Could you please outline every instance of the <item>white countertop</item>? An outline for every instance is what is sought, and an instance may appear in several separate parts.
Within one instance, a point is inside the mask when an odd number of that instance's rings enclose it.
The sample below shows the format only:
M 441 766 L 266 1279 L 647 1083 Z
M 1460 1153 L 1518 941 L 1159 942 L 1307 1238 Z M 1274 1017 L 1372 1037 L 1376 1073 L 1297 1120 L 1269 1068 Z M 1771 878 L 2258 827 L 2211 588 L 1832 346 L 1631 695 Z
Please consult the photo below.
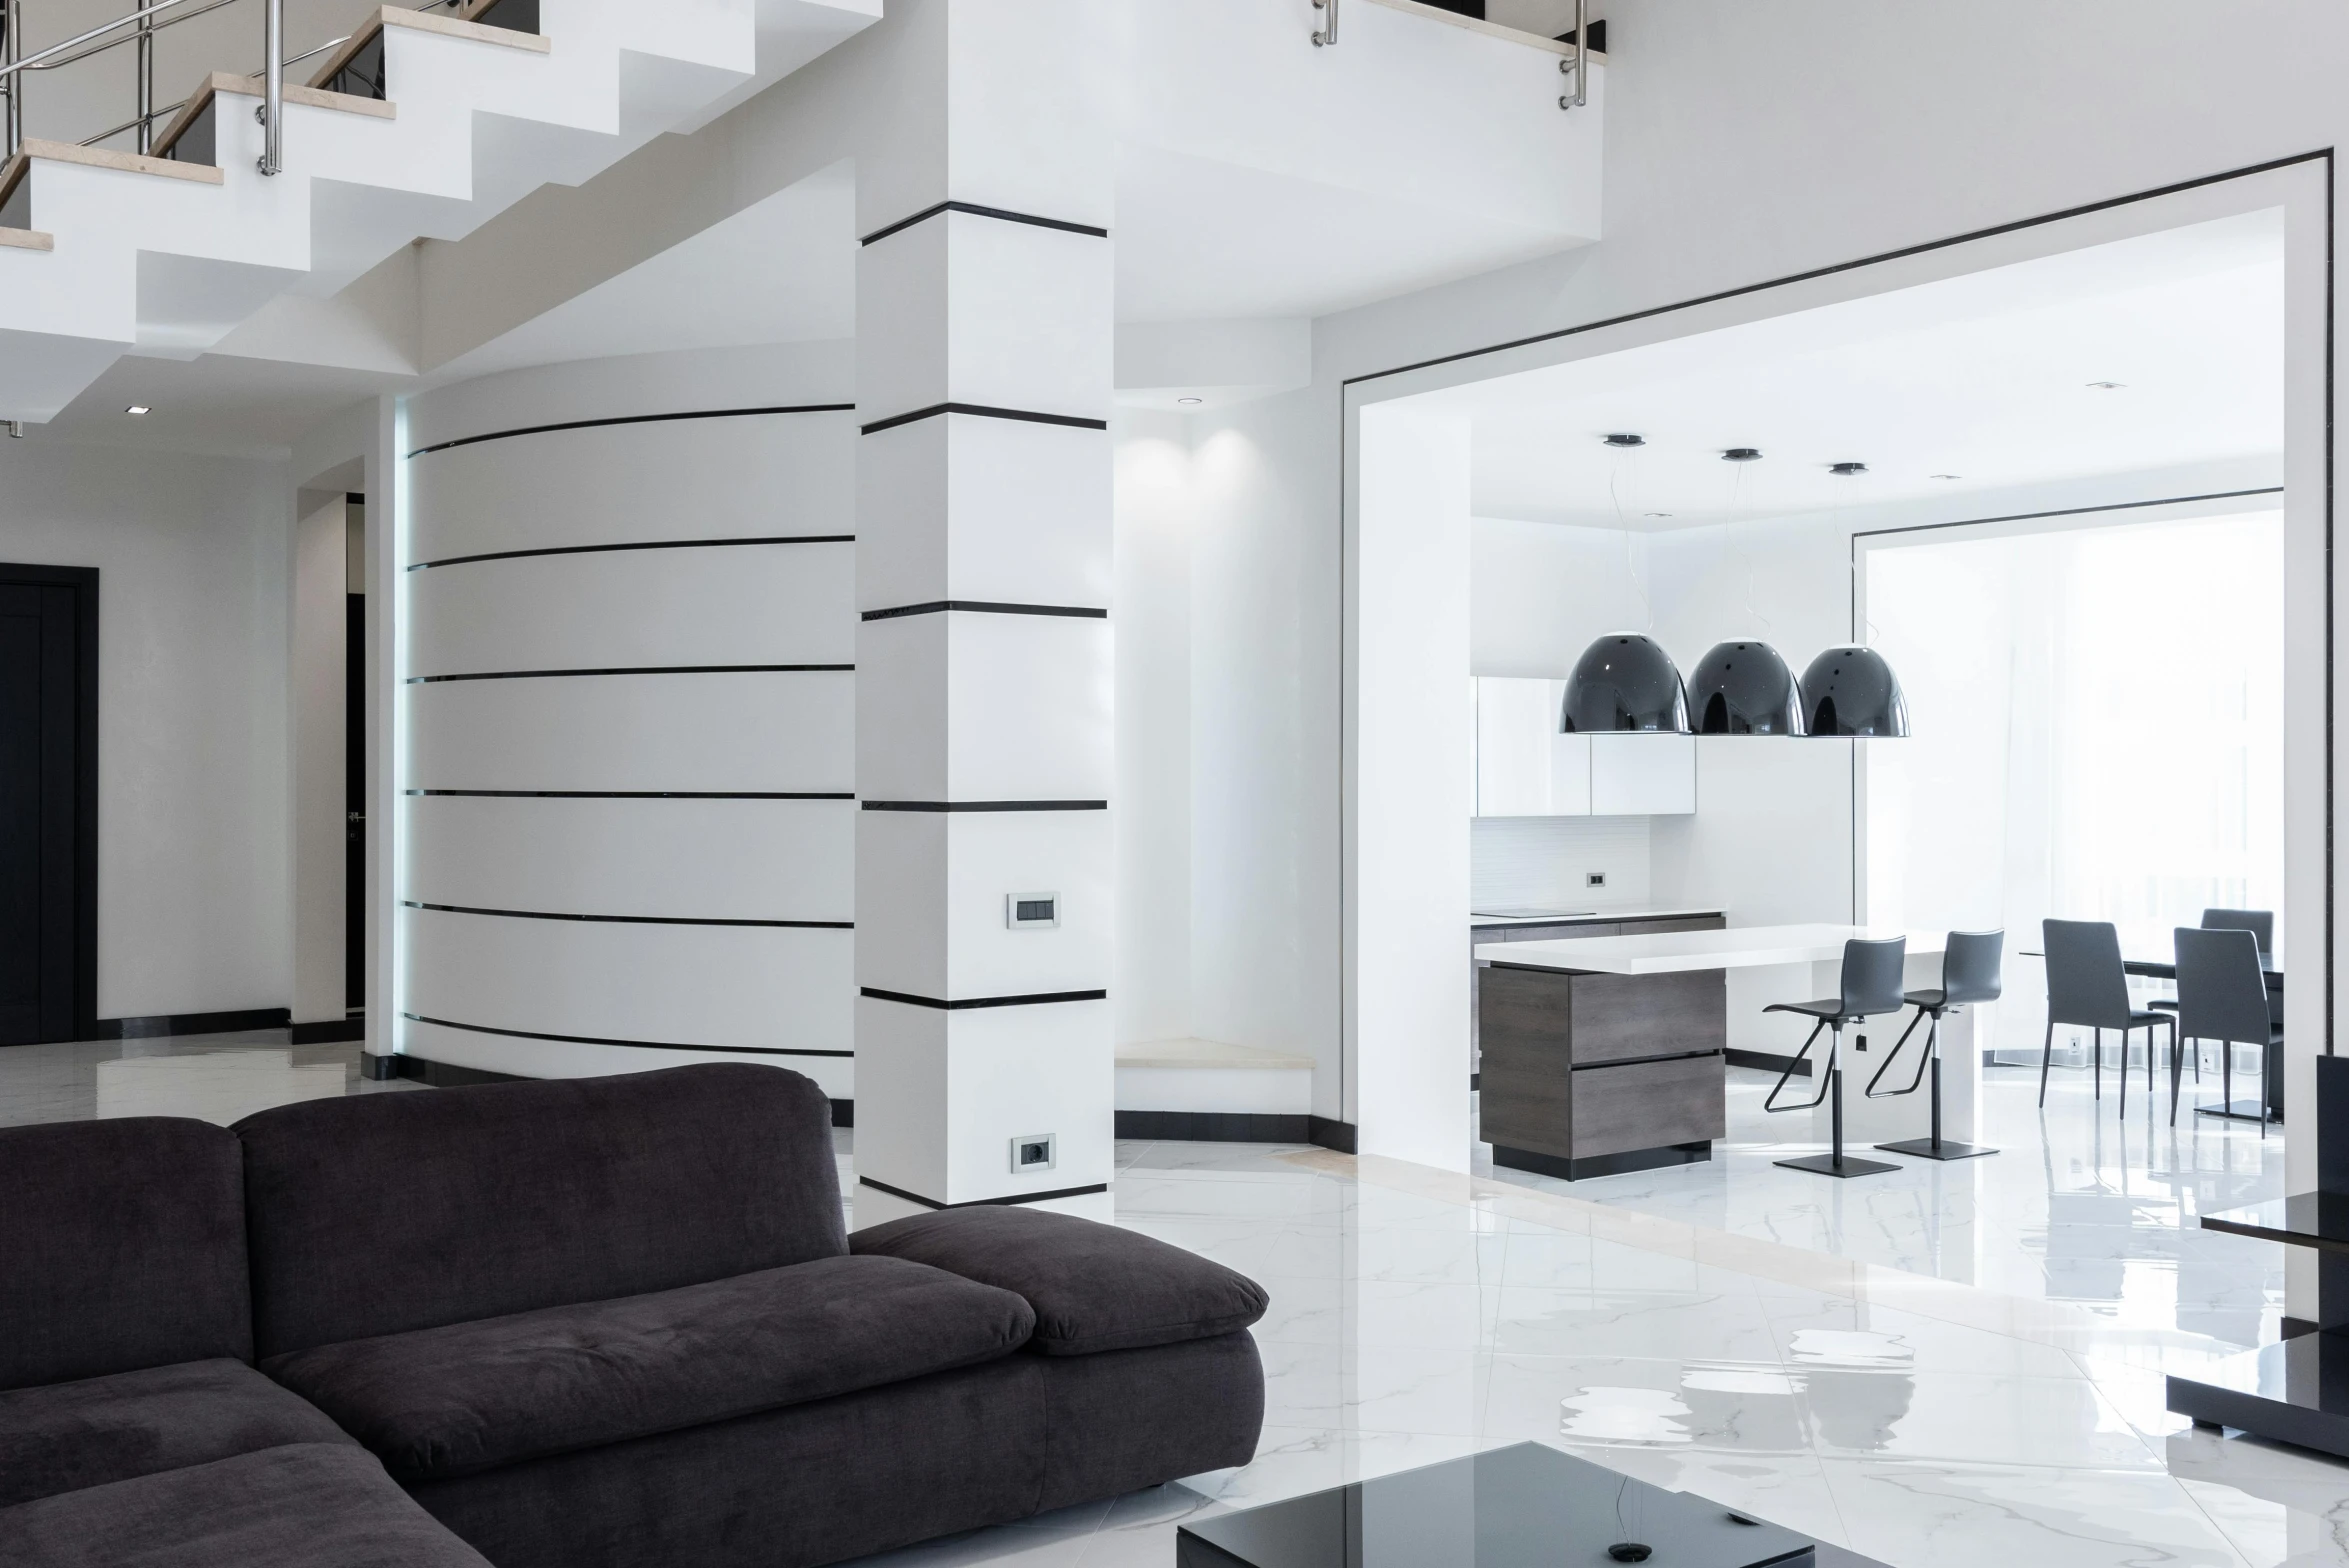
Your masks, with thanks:
M 1474 949 L 1476 959 L 1514 967 L 1625 975 L 1642 975 L 1841 961 L 1845 942 L 1855 938 L 1903 935 L 1901 931 L 1828 924 L 1807 924 L 1575 939 L 1485 944 Z M 1940 955 L 1946 943 L 1946 933 L 1907 933 L 1909 955 Z
M 1707 918 L 1724 914 L 1720 908 L 1694 908 L 1690 909 L 1651 909 L 1620 911 L 1603 911 L 1516 917 L 1504 917 L 1470 914 L 1471 929 L 1498 929 L 1535 926 L 1626 923 L 1671 919 Z

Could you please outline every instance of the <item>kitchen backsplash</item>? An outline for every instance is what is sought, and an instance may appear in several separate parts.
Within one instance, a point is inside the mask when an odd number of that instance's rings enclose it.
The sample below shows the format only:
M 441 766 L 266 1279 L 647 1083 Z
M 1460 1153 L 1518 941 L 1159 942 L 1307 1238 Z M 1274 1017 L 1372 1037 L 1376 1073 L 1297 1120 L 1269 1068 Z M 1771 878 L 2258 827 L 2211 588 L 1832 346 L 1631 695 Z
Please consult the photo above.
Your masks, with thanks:
M 1522 908 L 1605 911 L 1651 907 L 1651 819 L 1643 817 L 1564 817 L 1472 818 L 1472 903 L 1475 910 Z M 1586 878 L 1592 872 L 1605 874 L 1604 888 L 1589 888 Z

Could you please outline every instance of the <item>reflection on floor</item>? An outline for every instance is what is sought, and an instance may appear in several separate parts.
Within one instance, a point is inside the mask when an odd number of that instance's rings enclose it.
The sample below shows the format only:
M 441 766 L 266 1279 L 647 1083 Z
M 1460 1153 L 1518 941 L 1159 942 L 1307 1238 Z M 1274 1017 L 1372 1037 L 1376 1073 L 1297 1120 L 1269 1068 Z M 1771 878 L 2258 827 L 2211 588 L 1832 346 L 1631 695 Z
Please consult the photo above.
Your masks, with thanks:
M 77 1119 L 159 1115 L 192 1117 L 225 1125 L 269 1106 L 344 1094 L 412 1090 L 422 1086 L 407 1081 L 371 1082 L 359 1079 L 357 1044 L 292 1047 L 285 1029 L 249 1033 L 0 1048 L 0 1126 Z
M 2051 1100 L 2045 1152 L 2010 1121 L 2013 1096 L 2001 1085 L 1991 1135 L 2011 1152 L 1975 1169 L 1946 1167 L 1878 1190 L 1808 1178 L 1777 1217 L 1748 1200 L 1740 1150 L 1714 1168 L 1715 1197 L 1637 1178 L 1548 1189 L 1306 1149 L 1164 1143 L 1119 1146 L 1118 1222 L 1232 1264 L 1265 1282 L 1274 1306 L 1257 1333 L 1268 1373 L 1268 1426 L 1250 1466 L 890 1555 L 889 1568 L 995 1563 L 1028 1568 L 1168 1568 L 1180 1519 L 1520 1440 L 1545 1441 L 1656 1482 L 1686 1488 L 1901 1568 L 1979 1564 L 2349 1566 L 2349 1467 L 2261 1443 L 2189 1432 L 2161 1410 L 2161 1368 L 2192 1363 L 2271 1309 L 2273 1257 L 2255 1242 L 2230 1265 L 2253 1281 L 2249 1300 L 2178 1288 L 2193 1210 L 2263 1192 L 2281 1150 L 2212 1131 L 2144 1144 L 2134 1116 L 2126 1157 L 2068 1101 Z M 331 1088 L 320 1066 L 344 1065 L 344 1092 L 374 1092 L 350 1073 L 349 1047 L 290 1052 L 280 1037 L 0 1051 L 0 1120 L 161 1111 L 214 1114 L 247 1107 L 245 1088 L 291 1099 Z M 1987 1270 L 2010 1248 L 2037 1259 L 2039 1288 L 2017 1268 L 1997 1290 L 1894 1266 L 1920 1257 Z M 101 1089 L 101 1065 L 214 1057 L 198 1068 L 153 1069 L 130 1100 Z M 2068 1250 L 2074 1228 L 2133 1231 L 2096 1253 Z M 2118 1262 L 2088 1288 L 2068 1258 Z M 1941 1251 L 1915 1245 L 1937 1225 Z
M 1813 1149 L 1784 1144 L 1785 1122 L 1760 1111 L 1772 1075 L 1731 1069 L 1730 1136 L 1709 1163 L 1572 1183 L 1491 1167 L 1487 1145 L 1474 1168 L 1498 1180 L 2019 1296 L 2074 1303 L 2121 1328 L 2160 1330 L 2244 1348 L 2278 1338 L 2284 1291 L 2282 1246 L 2201 1229 L 2199 1214 L 2284 1195 L 2284 1131 L 2181 1114 L 2176 1129 L 2132 1086 L 2128 1120 L 2119 1121 L 2113 1083 L 2098 1102 L 2085 1073 L 2057 1074 L 2040 1112 L 2037 1070 L 2003 1066 L 1986 1072 L 1982 1140 L 2003 1150 L 1998 1156 L 1944 1163 L 1896 1158 L 1897 1172 L 1843 1181 L 1777 1168 L 1774 1160 Z

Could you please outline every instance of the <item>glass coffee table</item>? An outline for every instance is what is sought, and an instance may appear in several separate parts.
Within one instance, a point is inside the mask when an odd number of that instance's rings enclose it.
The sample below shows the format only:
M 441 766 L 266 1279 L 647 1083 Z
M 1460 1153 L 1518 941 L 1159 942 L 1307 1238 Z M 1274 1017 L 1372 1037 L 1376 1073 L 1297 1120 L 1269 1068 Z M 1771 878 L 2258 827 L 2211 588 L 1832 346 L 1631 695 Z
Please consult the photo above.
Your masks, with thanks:
M 1661 1489 L 1538 1444 L 1528 1443 L 1185 1524 L 1178 1532 L 1178 1568 L 1611 1568 L 1620 1563 L 1648 1563 L 1653 1568 L 1815 1568 L 1817 1543 L 1785 1529 L 1753 1521 L 1692 1495 Z

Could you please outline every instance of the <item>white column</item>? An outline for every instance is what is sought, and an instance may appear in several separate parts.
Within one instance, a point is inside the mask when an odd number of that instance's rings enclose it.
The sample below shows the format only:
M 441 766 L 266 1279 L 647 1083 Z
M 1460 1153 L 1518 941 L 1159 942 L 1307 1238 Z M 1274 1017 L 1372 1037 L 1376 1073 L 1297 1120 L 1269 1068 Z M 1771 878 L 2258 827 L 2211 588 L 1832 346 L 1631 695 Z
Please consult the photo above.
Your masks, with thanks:
M 1111 726 L 1112 265 L 1109 127 L 1087 98 L 1102 7 L 1071 0 L 912 0 L 892 12 L 907 79 L 887 139 L 859 161 L 857 599 L 858 836 L 856 1221 L 861 1225 L 943 1206 L 1009 1200 L 1107 1217 L 1113 1158 Z M 1009 906 L 1023 895 L 1052 903 L 1056 924 L 1015 927 Z M 1048 1141 L 1050 1164 L 1022 1164 L 1014 1146 Z

